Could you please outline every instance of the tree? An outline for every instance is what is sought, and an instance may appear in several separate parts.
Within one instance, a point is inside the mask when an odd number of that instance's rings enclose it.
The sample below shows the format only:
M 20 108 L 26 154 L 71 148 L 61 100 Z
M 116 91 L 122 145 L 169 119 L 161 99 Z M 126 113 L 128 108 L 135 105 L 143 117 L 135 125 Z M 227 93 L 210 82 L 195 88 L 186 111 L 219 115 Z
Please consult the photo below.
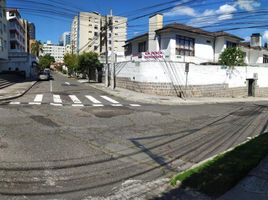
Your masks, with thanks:
M 95 73 L 96 69 L 97 69 L 101 68 L 101 64 L 99 60 L 98 59 L 98 54 L 94 52 L 90 52 L 86 53 L 82 53 L 84 54 L 78 56 L 78 70 L 79 72 L 87 74 L 89 79 L 90 80 Z
M 31 54 L 35 55 L 35 56 L 39 57 L 40 53 L 43 52 L 43 47 L 41 41 L 40 40 L 38 41 L 34 41 L 36 42 L 32 43 L 31 48 Z
M 241 49 L 236 47 L 231 47 L 233 48 L 226 48 L 221 54 L 219 58 L 219 62 L 220 64 L 228 66 L 230 69 L 234 69 L 235 66 L 241 66 L 245 64 L 244 61 L 244 53 Z
M 64 57 L 64 61 L 65 65 L 69 68 L 68 69 L 69 74 L 71 74 L 76 71 L 77 71 L 78 65 L 78 56 L 75 54 L 65 54 Z
M 50 68 L 50 65 L 55 62 L 55 58 L 50 55 L 51 54 L 47 54 L 45 55 L 40 57 L 39 60 L 39 65 L 40 69 Z

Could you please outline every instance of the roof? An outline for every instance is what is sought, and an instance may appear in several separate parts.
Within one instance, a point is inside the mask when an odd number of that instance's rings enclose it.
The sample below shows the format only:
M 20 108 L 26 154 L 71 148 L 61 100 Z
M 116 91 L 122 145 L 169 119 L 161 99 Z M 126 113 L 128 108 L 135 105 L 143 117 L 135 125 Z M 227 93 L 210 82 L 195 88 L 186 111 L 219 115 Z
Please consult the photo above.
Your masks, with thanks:
M 157 32 L 171 28 L 174 29 L 183 30 L 188 32 L 200 34 L 209 36 L 213 37 L 217 37 L 226 36 L 234 38 L 240 40 L 244 40 L 244 39 L 229 33 L 221 31 L 215 32 L 211 32 L 204 30 L 203 29 L 190 26 L 183 24 L 177 23 L 173 23 L 165 26 L 161 29 L 155 31 Z
M 243 41 L 244 39 L 232 34 L 226 32 L 220 31 L 218 32 L 212 32 L 212 33 L 215 37 L 219 37 L 224 36 L 235 38 L 239 40 Z
M 189 32 L 201 34 L 209 36 L 214 36 L 211 33 L 211 32 L 206 31 L 202 29 L 189 26 L 183 24 L 175 23 L 171 23 L 173 24 L 169 24 L 165 26 L 161 29 L 156 30 L 156 32 L 158 32 L 168 29 L 175 29 L 187 31 Z
M 190 26 L 184 24 L 176 23 L 171 23 L 173 24 L 169 24 L 160 29 L 156 30 L 156 33 L 164 30 L 171 29 L 181 30 L 193 33 L 200 34 L 212 37 L 220 37 L 225 36 L 234 38 L 243 41 L 241 40 L 245 40 L 244 39 L 229 33 L 221 31 L 217 32 L 211 32 L 198 28 Z M 137 39 L 145 36 L 149 34 L 147 32 L 146 34 L 140 35 L 126 41 L 127 42 Z
M 139 38 L 146 37 L 144 36 L 148 37 L 148 33 L 144 33 L 144 34 L 136 36 L 128 40 L 126 40 L 126 43 L 131 41 L 134 40 L 138 39 Z

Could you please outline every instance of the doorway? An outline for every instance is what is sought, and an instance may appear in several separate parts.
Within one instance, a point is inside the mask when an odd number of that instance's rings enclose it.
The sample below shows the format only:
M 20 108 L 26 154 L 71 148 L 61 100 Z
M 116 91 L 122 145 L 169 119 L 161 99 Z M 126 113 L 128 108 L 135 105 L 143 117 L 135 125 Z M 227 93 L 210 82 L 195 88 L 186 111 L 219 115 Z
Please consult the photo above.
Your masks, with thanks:
M 248 96 L 255 97 L 255 93 L 256 81 L 255 79 L 247 79 L 248 83 Z

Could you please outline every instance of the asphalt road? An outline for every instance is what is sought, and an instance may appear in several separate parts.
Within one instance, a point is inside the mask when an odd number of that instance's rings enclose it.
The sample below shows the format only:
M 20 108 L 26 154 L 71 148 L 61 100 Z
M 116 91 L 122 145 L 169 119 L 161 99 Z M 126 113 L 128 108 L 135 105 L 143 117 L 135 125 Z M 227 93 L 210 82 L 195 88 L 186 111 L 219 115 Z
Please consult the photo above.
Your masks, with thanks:
M 197 163 L 245 141 L 249 138 L 267 131 L 268 119 L 268 102 L 257 103 L 245 103 L 184 106 L 166 106 L 143 104 L 117 98 L 104 93 L 76 80 L 70 79 L 58 74 L 54 74 L 54 80 L 36 84 L 29 92 L 22 97 L 7 103 L 0 105 L 0 199 L 85 199 L 105 197 L 113 194 L 117 187 L 128 180 L 153 181 L 157 179 L 170 176 Z M 138 197 L 140 191 L 135 191 Z

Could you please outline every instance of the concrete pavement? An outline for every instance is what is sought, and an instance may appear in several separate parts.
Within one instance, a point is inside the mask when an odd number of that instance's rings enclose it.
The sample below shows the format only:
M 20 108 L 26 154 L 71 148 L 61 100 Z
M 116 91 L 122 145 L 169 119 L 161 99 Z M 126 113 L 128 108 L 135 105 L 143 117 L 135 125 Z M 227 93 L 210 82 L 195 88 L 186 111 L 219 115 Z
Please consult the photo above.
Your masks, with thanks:
M 263 159 L 261 163 L 254 169 L 249 173 L 247 177 L 246 177 L 242 180 L 233 188 L 217 200 L 240 200 L 238 199 L 245 200 L 253 200 L 251 199 L 258 200 L 267 200 L 268 198 L 268 155 L 267 157 Z
M 20 97 L 23 95 L 36 84 L 36 81 L 24 81 L 26 82 L 22 82 L 16 83 L 10 86 L 6 87 L 2 89 L 0 89 L 0 101 L 3 101 L 12 99 Z
M 140 93 L 133 91 L 121 88 L 116 88 L 113 90 L 109 87 L 110 88 L 105 87 L 103 83 L 89 83 L 88 84 L 86 80 L 77 80 L 86 84 L 90 85 L 90 86 L 108 93 L 115 96 L 126 99 L 136 102 L 143 103 L 147 103 L 165 105 L 190 105 L 207 104 L 228 103 L 236 103 L 251 102 L 268 101 L 268 97 L 250 97 L 230 98 L 215 97 L 189 98 L 183 99 L 178 97 L 168 96 L 163 96 L 155 95 Z
M 267 131 L 267 102 L 216 104 L 180 106 L 170 106 L 154 104 L 142 104 L 138 107 L 132 107 L 133 101 L 117 97 L 60 75 L 55 74 L 52 81 L 37 82 L 25 95 L 13 101 L 21 102 L 26 104 L 13 105 L 8 103 L 0 105 L 0 199 L 67 199 L 127 199 L 148 199 L 147 194 L 158 195 L 168 187 L 167 179 L 175 174 L 191 166 L 239 144 L 251 137 Z M 54 95 L 59 95 L 62 102 L 72 102 L 59 107 L 50 105 Z M 85 97 L 89 95 L 102 102 L 104 107 L 94 107 L 92 102 Z M 70 95 L 76 96 L 86 106 L 80 107 L 74 106 Z M 100 96 L 107 96 L 124 106 L 113 106 Z

